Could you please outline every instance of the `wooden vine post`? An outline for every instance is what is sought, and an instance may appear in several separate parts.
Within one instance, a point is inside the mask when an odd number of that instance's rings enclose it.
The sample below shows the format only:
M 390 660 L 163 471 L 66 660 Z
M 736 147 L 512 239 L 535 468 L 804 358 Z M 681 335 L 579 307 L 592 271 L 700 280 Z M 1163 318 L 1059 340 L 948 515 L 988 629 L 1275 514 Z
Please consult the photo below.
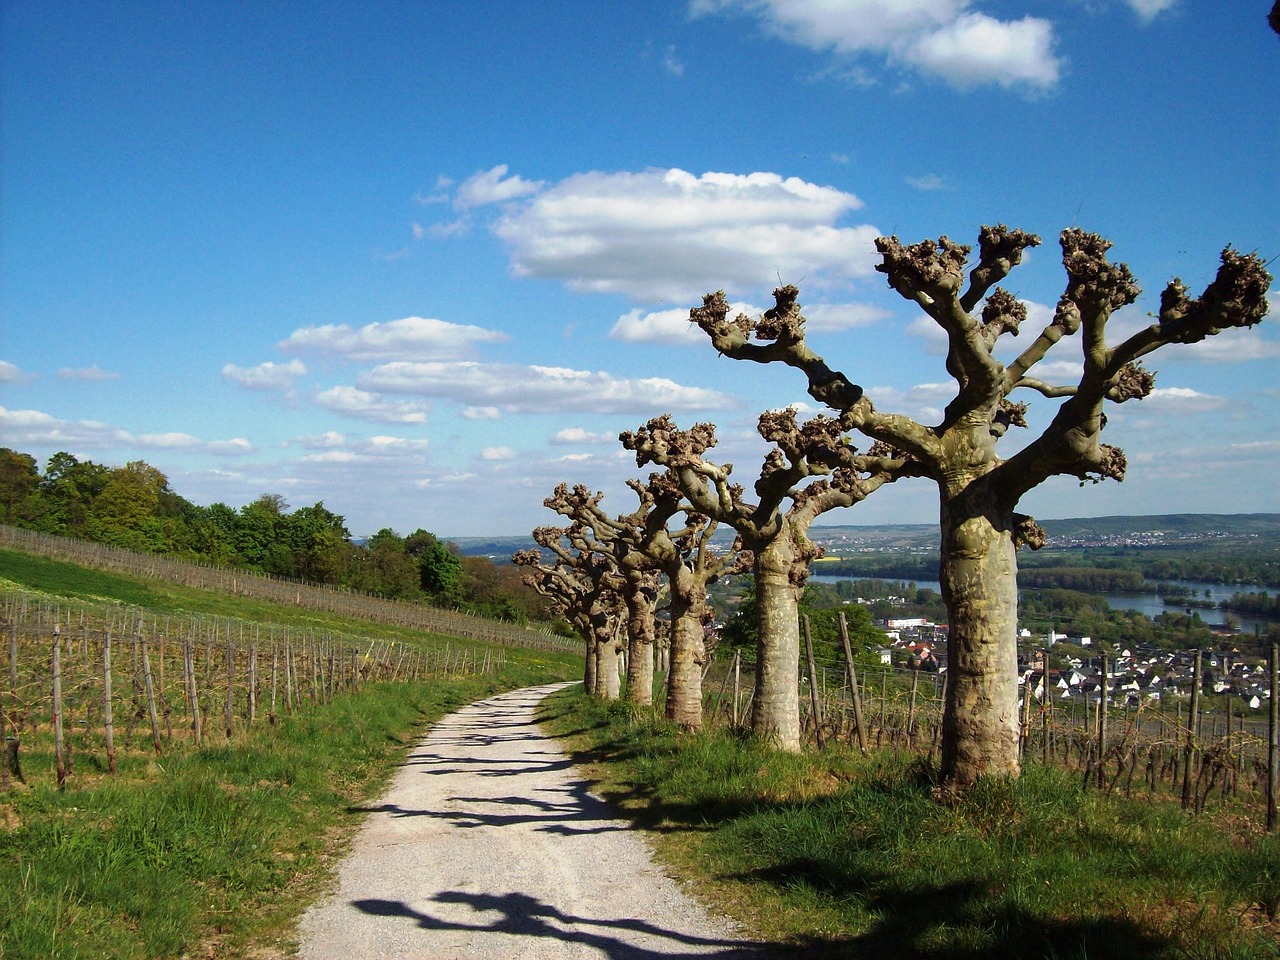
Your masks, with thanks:
M 1270 649 L 1270 691 L 1269 716 L 1268 785 L 1267 831 L 1275 831 L 1280 824 L 1280 816 L 1277 809 L 1280 804 L 1280 643 L 1272 642 Z
M 114 775 L 116 772 L 116 753 L 114 741 L 112 694 L 111 650 L 111 635 L 109 630 L 104 632 L 102 656 L 103 664 L 103 717 L 105 744 L 108 764 L 108 773 Z
M 1183 776 L 1181 802 L 1183 809 L 1190 808 L 1193 798 L 1193 783 L 1192 770 L 1196 753 L 1196 739 L 1199 713 L 1202 655 L 1201 650 L 1196 650 L 1194 659 L 1193 684 L 1191 695 L 1190 713 L 1186 728 L 1186 740 L 1184 750 Z
M 63 728 L 63 715 L 61 665 L 61 624 L 54 623 L 53 634 L 52 657 L 51 661 L 52 681 L 53 712 L 52 717 L 55 742 L 55 754 L 57 785 L 59 790 L 64 790 L 67 773 L 64 749 Z
M 1105 761 L 1108 740 L 1109 662 L 1107 655 L 1103 654 L 1101 660 L 1101 679 L 1097 739 L 1097 767 L 1096 771 L 1097 785 L 1101 787 L 1105 786 Z
M 839 612 L 838 623 L 854 711 L 854 719 L 860 750 L 864 756 L 868 755 L 868 745 L 863 718 L 862 706 L 857 675 L 848 634 L 847 622 L 843 611 Z
M 823 748 L 822 720 L 815 660 L 811 636 L 810 619 L 807 614 L 801 618 L 805 643 L 805 648 L 810 691 L 810 697 L 815 739 L 819 749 Z
M 145 694 L 153 741 L 153 747 L 157 756 L 163 753 L 156 704 L 156 698 L 148 650 L 148 643 L 144 635 L 138 636 L 141 653 L 144 679 Z

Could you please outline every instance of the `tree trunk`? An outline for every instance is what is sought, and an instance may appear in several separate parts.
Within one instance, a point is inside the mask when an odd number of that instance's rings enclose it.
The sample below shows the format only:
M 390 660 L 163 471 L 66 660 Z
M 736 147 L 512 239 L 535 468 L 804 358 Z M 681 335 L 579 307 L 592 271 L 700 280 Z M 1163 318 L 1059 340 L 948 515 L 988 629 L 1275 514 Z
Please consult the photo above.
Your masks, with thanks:
M 632 704 L 647 706 L 652 705 L 654 658 L 654 602 L 650 591 L 643 586 L 629 583 L 626 598 L 628 617 L 627 631 L 628 637 L 628 656 L 626 698 Z
M 668 719 L 690 729 L 700 729 L 702 722 L 702 667 L 706 659 L 703 620 L 703 607 L 705 603 L 705 585 L 699 584 L 686 567 L 671 579 L 672 632 L 667 700 L 665 714 Z
M 1012 509 L 973 500 L 972 486 L 949 502 L 944 496 L 941 514 L 942 533 L 940 579 L 942 594 L 949 613 L 948 677 L 941 750 L 943 779 L 962 789 L 984 776 L 1017 776 L 1019 772 L 1018 747 L 1017 622 L 1017 566 Z
M 596 687 L 597 681 L 597 662 L 594 637 L 586 643 L 584 658 L 584 689 L 589 696 L 596 696 L 598 692 Z
M 609 701 L 618 700 L 620 692 L 619 648 L 613 634 L 612 624 L 607 628 L 598 628 L 595 646 L 597 659 L 597 680 L 598 696 Z
M 752 733 L 779 749 L 796 752 L 800 750 L 799 696 L 799 647 L 798 592 L 791 580 L 794 547 L 789 535 L 784 533 L 755 552 L 754 569 L 759 625 L 757 668 L 752 714 Z

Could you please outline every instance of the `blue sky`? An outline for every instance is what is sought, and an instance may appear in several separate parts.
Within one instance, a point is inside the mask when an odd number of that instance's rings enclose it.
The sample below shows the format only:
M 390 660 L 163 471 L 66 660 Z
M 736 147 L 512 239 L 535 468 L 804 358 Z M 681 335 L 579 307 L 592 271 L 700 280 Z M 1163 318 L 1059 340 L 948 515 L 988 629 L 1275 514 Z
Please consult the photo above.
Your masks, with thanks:
M 146 459 L 191 500 L 239 505 L 269 491 L 300 507 L 322 499 L 358 534 L 423 527 L 446 536 L 518 534 L 555 519 L 540 503 L 560 480 L 601 488 L 616 513 L 634 505 L 624 479 L 639 473 L 615 437 L 661 413 L 719 424 L 717 456 L 750 483 L 763 452 L 753 430 L 759 412 L 807 399 L 797 373 L 722 360 L 684 319 L 703 294 L 722 287 L 744 309 L 764 309 L 778 280 L 800 286 L 812 347 L 870 391 L 877 404 L 933 422 L 950 396 L 936 332 L 873 271 L 875 235 L 975 241 L 980 224 L 1006 222 L 1045 240 L 1005 284 L 1043 320 L 1063 289 L 1057 232 L 1072 225 L 1102 233 L 1143 284 L 1144 300 L 1113 319 L 1115 336 L 1143 325 L 1170 278 L 1202 290 L 1226 245 L 1280 257 L 1280 40 L 1265 25 L 1269 2 L 1168 0 L 650 0 L 644 3 L 11 3 L 1 7 L 0 442 L 44 459 L 60 449 L 110 465 Z M 1107 438 L 1127 451 L 1131 469 L 1123 484 L 1046 483 L 1023 506 L 1042 518 L 1131 513 L 1280 511 L 1280 334 L 1271 316 L 1257 327 L 1154 356 L 1158 392 L 1112 410 Z M 937 492 L 923 480 L 886 490 L 830 523 L 931 522 Z M 1047 372 L 1070 377 L 1080 349 L 1064 343 Z M 1027 396 L 1039 425 L 1053 405 Z

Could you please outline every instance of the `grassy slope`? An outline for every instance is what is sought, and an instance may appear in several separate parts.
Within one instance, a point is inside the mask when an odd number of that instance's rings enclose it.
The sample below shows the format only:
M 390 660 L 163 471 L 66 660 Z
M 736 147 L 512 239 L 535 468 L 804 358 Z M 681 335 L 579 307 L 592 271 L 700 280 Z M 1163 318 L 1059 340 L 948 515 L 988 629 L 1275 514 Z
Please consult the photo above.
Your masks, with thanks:
M 157 761 L 142 750 L 121 751 L 119 774 L 106 778 L 100 758 L 81 751 L 69 790 L 59 793 L 52 784 L 47 738 L 23 736 L 23 756 L 29 784 L 0 795 L 0 958 L 144 958 L 192 955 L 269 957 L 286 948 L 290 929 L 361 818 L 361 803 L 378 791 L 408 747 L 433 721 L 465 703 L 503 689 L 580 676 L 581 665 L 571 656 L 508 650 L 505 669 L 495 676 L 410 684 L 379 684 L 291 716 L 282 716 L 275 731 L 263 724 L 228 745 L 213 737 L 201 751 L 175 750 Z M 0 550 L 0 578 L 49 595 L 118 601 L 161 614 L 202 612 L 279 625 L 302 625 L 412 641 L 413 632 L 83 569 L 63 563 Z
M 690 738 L 649 717 L 567 692 L 546 706 L 552 728 L 572 737 L 603 793 L 653 834 L 661 855 L 757 937 L 798 947 L 805 956 L 934 960 L 957 958 L 1260 958 L 1277 956 L 1275 910 L 1280 904 L 1280 845 L 1228 817 L 1190 819 L 1178 807 L 1130 803 L 1081 789 L 1076 778 L 1032 767 L 1019 782 L 995 784 L 961 801 L 937 802 L 927 770 L 920 761 L 884 755 L 865 760 L 840 749 L 800 757 L 769 751 L 714 731 Z

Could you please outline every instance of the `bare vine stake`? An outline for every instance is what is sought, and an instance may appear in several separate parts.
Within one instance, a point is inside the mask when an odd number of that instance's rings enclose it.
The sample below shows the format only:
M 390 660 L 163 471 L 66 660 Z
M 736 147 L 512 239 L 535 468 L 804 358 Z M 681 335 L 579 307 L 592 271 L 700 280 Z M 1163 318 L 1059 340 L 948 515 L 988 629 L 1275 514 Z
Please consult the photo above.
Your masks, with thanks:
M 733 664 L 733 726 L 736 730 L 740 723 L 739 698 L 741 659 L 741 650 L 735 650 L 735 654 Z
M 227 687 L 224 702 L 224 723 L 226 737 L 228 741 L 233 738 L 234 676 L 234 650 L 230 627 L 229 624 L 226 632 L 225 653 L 226 679 Z
M 916 721 L 916 704 L 919 679 L 919 669 L 913 671 L 912 682 L 907 723 L 907 739 L 909 747 L 914 747 L 915 737 L 916 733 L 915 729 Z
M 191 716 L 193 740 L 196 749 L 200 747 L 202 739 L 202 729 L 201 714 L 196 677 L 195 652 L 194 637 L 195 627 L 193 626 L 186 638 L 184 645 L 184 668 L 186 673 L 187 691 L 191 708 Z
M 1097 771 L 1096 770 L 1097 784 L 1100 788 L 1105 785 L 1105 768 L 1108 732 L 1109 664 L 1107 655 L 1103 654 L 1101 660 L 1101 683 L 1098 722 Z
M 145 636 L 140 635 L 139 639 L 143 668 L 146 701 L 153 740 L 153 746 L 157 756 L 162 755 L 162 746 L 156 706 L 156 701 L 147 643 Z
M 1280 805 L 1280 644 L 1273 642 L 1270 649 L 1270 697 L 1269 712 L 1268 793 L 1267 826 L 1268 831 L 1275 831 L 1280 824 L 1278 809 Z
M 858 684 L 857 672 L 855 667 L 848 634 L 847 623 L 844 612 L 840 611 L 838 615 L 838 623 L 848 678 L 854 709 L 854 720 L 861 752 L 865 757 L 868 753 L 868 746 L 863 717 L 862 704 Z
M 113 775 L 116 773 L 116 752 L 114 742 L 112 703 L 111 642 L 111 635 L 109 630 L 104 632 L 103 641 L 103 682 L 104 728 L 105 744 L 108 763 L 108 772 Z
M 818 685 L 810 626 L 810 620 L 808 615 L 803 615 L 801 620 L 805 642 L 806 657 L 809 680 L 811 707 L 815 737 L 819 749 L 823 749 L 822 718 L 820 709 Z
M 285 668 L 286 702 L 286 709 L 288 713 L 292 714 L 294 709 L 293 700 L 293 676 L 292 672 L 293 654 L 291 642 L 286 640 Z
M 61 674 L 61 624 L 55 623 L 53 630 L 52 661 L 51 660 L 52 679 L 53 713 L 52 718 L 54 731 L 57 786 L 59 790 L 64 790 L 67 773 L 64 755 Z
M 257 629 L 255 625 L 255 635 L 250 647 L 249 655 L 248 672 L 249 697 L 248 702 L 248 722 L 252 725 L 256 718 L 257 684 Z
M 271 688 L 270 697 L 270 704 L 269 721 L 270 725 L 274 727 L 277 721 L 277 681 L 279 657 L 279 652 L 273 640 L 272 645 L 272 659 L 270 684 Z
M 1202 657 L 1201 650 L 1196 650 L 1194 659 L 1193 678 L 1190 711 L 1186 731 L 1181 802 L 1184 810 L 1191 807 L 1193 799 L 1192 767 L 1196 751 L 1196 730 L 1198 723 Z

